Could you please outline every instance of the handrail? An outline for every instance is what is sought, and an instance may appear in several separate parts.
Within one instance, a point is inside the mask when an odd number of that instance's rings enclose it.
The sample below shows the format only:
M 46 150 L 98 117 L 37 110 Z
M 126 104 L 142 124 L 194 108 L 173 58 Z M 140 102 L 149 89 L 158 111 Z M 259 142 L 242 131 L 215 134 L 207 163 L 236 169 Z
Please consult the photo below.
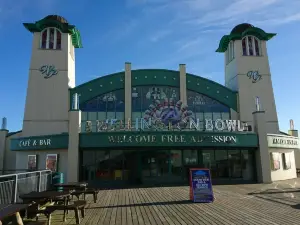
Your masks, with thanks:
M 41 172 L 51 172 L 51 170 L 42 170 L 38 171 L 26 172 L 21 173 L 17 173 L 4 175 L 0 175 L 0 178 L 3 178 L 13 176 L 20 175 L 31 174 Z
M 38 191 L 38 192 L 42 191 L 47 190 L 48 185 L 51 184 L 51 179 L 49 175 L 51 176 L 52 172 L 51 170 L 39 170 L 41 171 L 24 172 L 4 175 L 0 175 L 0 185 L 5 187 L 5 181 L 10 183 L 6 186 L 8 188 L 6 192 L 0 192 L 0 203 L 15 203 L 19 201 L 20 201 L 19 196 L 20 194 L 24 194 L 28 193 L 32 191 Z M 22 185 L 22 182 L 28 182 L 33 186 Z M 47 181 L 42 180 L 44 177 L 45 174 L 47 177 Z M 28 187 L 30 188 L 25 191 L 24 192 L 24 187 Z M 25 176 L 25 178 L 21 177 Z M 49 177 L 50 179 L 49 181 L 48 179 Z M 4 199 L 3 197 L 2 195 L 4 195 Z M 21 184 L 18 183 L 21 182 Z

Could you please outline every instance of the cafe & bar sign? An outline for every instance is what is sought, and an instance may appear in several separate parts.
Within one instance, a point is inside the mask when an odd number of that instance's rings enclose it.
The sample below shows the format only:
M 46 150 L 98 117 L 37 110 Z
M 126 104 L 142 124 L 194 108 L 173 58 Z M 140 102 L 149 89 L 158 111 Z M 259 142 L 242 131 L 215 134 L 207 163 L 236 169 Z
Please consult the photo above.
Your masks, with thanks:
M 19 150 L 36 150 L 57 149 L 68 149 L 68 134 L 57 134 L 55 135 L 51 135 L 35 136 L 16 138 L 12 138 L 10 142 L 10 150 L 16 151 Z
M 268 135 L 268 146 L 271 148 L 281 148 L 296 149 L 300 149 L 300 145 L 299 138 L 297 137 L 283 135 L 269 134 Z

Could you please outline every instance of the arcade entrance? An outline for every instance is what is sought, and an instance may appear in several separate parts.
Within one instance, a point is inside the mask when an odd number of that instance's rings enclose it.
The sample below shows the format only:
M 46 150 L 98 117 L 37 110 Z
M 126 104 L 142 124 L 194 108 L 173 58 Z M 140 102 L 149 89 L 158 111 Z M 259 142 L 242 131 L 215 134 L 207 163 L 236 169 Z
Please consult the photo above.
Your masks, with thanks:
M 110 186 L 110 187 L 122 185 L 155 185 L 188 184 L 189 168 L 193 167 L 208 168 L 211 170 L 212 179 L 214 183 L 246 183 L 255 181 L 255 169 L 254 150 L 246 149 L 224 149 L 226 150 L 202 149 L 199 150 L 195 149 L 156 149 L 134 150 L 81 150 L 81 165 L 80 178 L 98 186 Z

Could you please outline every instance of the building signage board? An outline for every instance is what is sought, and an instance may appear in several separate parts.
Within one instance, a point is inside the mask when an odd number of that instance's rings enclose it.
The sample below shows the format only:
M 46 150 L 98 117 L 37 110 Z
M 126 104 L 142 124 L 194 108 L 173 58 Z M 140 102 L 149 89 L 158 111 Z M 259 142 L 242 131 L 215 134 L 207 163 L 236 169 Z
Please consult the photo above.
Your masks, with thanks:
M 11 139 L 10 144 L 10 149 L 13 150 L 33 150 L 54 149 L 67 149 L 68 147 L 68 134 L 61 134 L 57 135 L 54 135 L 36 136 L 17 138 L 15 138 Z
M 115 119 L 108 119 L 104 121 L 99 120 L 93 121 L 86 121 L 85 126 L 85 130 L 87 133 L 92 132 L 94 127 L 96 132 L 119 131 L 149 131 L 153 130 L 160 131 L 168 130 L 177 131 L 187 130 L 208 131 L 241 131 L 247 131 L 248 125 L 238 120 L 227 120 L 217 119 L 214 121 L 210 119 L 206 119 L 202 121 L 198 119 L 188 118 L 190 119 L 184 119 L 180 121 L 176 121 L 170 120 L 166 122 L 159 119 L 155 120 L 142 118 L 137 118 L 133 121 L 130 117 L 127 121 Z
M 164 134 L 160 135 L 152 134 L 144 134 L 132 135 L 128 134 L 130 135 L 108 135 L 106 140 L 110 143 L 137 143 L 135 144 L 142 143 L 163 143 L 161 144 L 168 143 L 229 143 L 227 144 L 233 143 L 237 143 L 237 136 L 233 135 L 221 135 L 223 134 L 217 135 L 191 135 L 191 136 L 183 134 Z
M 210 170 L 208 169 L 191 168 L 190 171 L 190 198 L 193 202 L 200 203 L 200 202 L 205 203 L 209 203 L 214 201 L 214 197 L 210 172 Z
M 176 132 L 172 131 L 164 132 L 151 131 L 147 132 L 136 132 L 138 131 L 126 132 L 110 132 L 88 133 L 84 133 L 80 134 L 80 148 L 115 147 L 137 147 L 146 146 L 150 147 L 161 146 L 187 146 L 194 147 L 192 146 L 203 147 L 236 147 L 240 146 L 247 147 L 258 147 L 258 141 L 256 133 L 220 132 L 208 132 L 190 131 Z
M 30 147 L 28 148 L 32 147 L 36 147 L 51 146 L 51 139 L 49 138 L 45 139 L 30 139 L 20 140 L 19 143 L 19 147 Z
M 278 135 L 272 134 L 268 134 L 268 146 L 271 148 L 281 148 L 296 149 L 300 149 L 300 145 L 299 138 L 291 136 Z

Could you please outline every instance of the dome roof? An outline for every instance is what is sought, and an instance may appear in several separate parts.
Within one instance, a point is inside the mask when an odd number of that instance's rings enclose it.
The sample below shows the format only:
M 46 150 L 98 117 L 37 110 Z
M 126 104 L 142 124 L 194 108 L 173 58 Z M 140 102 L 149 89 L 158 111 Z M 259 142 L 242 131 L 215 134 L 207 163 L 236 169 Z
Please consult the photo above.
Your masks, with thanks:
M 43 20 L 55 20 L 61 23 L 68 23 L 68 22 L 64 17 L 57 15 L 50 15 L 46 16 Z
M 241 24 L 240 24 L 234 27 L 231 32 L 230 34 L 240 34 L 242 33 L 249 28 L 254 27 L 253 25 L 247 23 L 243 23 Z

